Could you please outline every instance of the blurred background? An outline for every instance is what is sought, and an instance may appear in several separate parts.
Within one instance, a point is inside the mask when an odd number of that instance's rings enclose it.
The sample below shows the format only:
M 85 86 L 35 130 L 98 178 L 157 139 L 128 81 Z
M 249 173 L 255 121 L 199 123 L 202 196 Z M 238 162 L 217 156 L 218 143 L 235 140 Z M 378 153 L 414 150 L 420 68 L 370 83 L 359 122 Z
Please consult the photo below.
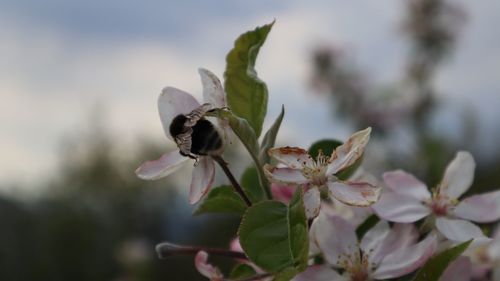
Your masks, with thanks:
M 219 1 L 215 4 L 207 1 L 78 1 L 48 0 L 0 1 L 0 158 L 0 266 L 0 280 L 203 280 L 194 269 L 192 256 L 157 260 L 153 245 L 162 241 L 219 247 L 227 247 L 236 230 L 238 217 L 217 215 L 192 216 L 193 208 L 187 200 L 191 166 L 161 181 L 147 182 L 136 179 L 133 171 L 145 160 L 156 158 L 174 146 L 164 136 L 156 108 L 156 98 L 164 86 L 174 86 L 202 97 L 197 67 L 205 67 L 222 77 L 226 54 L 239 34 L 276 19 L 276 23 L 260 53 L 256 69 L 270 90 L 267 125 L 278 115 L 282 103 L 287 112 L 278 139 L 278 144 L 307 147 L 319 138 L 344 139 L 357 130 L 372 125 L 374 134 L 368 148 L 364 166 L 378 177 L 384 171 L 398 167 L 412 172 L 432 186 L 438 182 L 445 167 L 457 150 L 471 150 L 478 164 L 472 194 L 500 187 L 500 152 L 497 147 L 500 137 L 500 79 L 500 38 L 492 28 L 500 24 L 498 1 L 433 0 L 377 1 Z M 243 154 L 235 144 L 227 154 L 228 161 Z M 239 173 L 249 161 L 233 168 Z M 228 268 L 228 261 L 221 260 L 223 268 Z M 217 182 L 226 182 L 219 174 Z

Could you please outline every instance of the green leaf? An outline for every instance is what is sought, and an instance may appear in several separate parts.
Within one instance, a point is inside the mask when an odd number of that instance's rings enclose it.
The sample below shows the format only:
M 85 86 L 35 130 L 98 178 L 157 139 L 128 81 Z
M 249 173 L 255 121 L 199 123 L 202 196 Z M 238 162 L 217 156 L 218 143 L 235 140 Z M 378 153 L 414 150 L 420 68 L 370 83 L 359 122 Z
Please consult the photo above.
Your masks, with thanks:
M 319 155 L 319 151 L 322 151 L 323 155 L 331 155 L 335 149 L 337 147 L 343 144 L 343 142 L 337 140 L 331 139 L 321 140 L 316 142 L 312 144 L 308 151 L 311 156 L 315 159 Z M 359 159 L 350 166 L 336 175 L 340 180 L 346 180 L 358 169 L 362 162 L 363 157 L 362 155 Z
M 244 215 L 238 231 L 241 245 L 248 257 L 257 265 L 269 272 L 277 272 L 293 264 L 290 251 L 289 242 L 288 223 L 287 212 L 288 210 L 286 205 L 277 201 L 262 201 L 247 209 Z
M 436 255 L 429 259 L 426 263 L 418 272 L 416 276 L 412 281 L 438 281 L 441 276 L 452 261 L 453 261 L 457 258 L 465 251 L 472 241 L 472 240 L 467 241 L 456 246 L 446 250 Z
M 256 133 L 256 137 L 260 136 L 264 119 L 267 111 L 268 91 L 266 84 L 258 77 L 255 69 L 254 69 L 257 56 L 261 47 L 264 43 L 274 23 L 275 22 L 259 27 L 252 31 L 247 32 L 243 34 L 236 40 L 233 48 L 228 54 L 226 58 L 226 69 L 224 75 L 225 78 L 224 87 L 227 94 L 227 100 L 230 108 L 236 115 L 247 120 Z
M 261 187 L 259 180 L 259 176 L 257 170 L 254 166 L 251 166 L 246 169 L 243 174 L 241 180 L 241 185 L 244 191 L 250 199 L 252 203 L 256 203 L 261 201 L 265 199 L 265 195 Z
M 289 267 L 284 270 L 280 272 L 275 275 L 273 281 L 288 281 L 290 280 L 298 274 L 296 273 L 300 273 L 296 269 L 292 267 Z
M 256 275 L 257 274 L 255 270 L 250 266 L 247 264 L 237 264 L 232 270 L 229 276 L 231 280 L 232 279 L 234 279 L 236 280 L 251 277 Z
M 197 209 L 194 213 L 196 215 L 206 213 L 231 213 L 241 215 L 243 214 L 247 207 L 244 201 L 240 197 L 233 189 L 231 186 L 221 186 L 212 189 L 206 198 Z
M 380 220 L 376 215 L 372 215 L 367 218 L 357 227 L 356 232 L 358 240 L 362 240 L 361 239 L 365 234 L 365 233 L 378 223 Z
M 207 112 L 207 116 L 211 116 L 228 120 L 229 125 L 234 133 L 238 137 L 249 153 L 255 165 L 258 174 L 260 186 L 263 188 L 263 192 L 265 193 L 267 198 L 272 198 L 272 197 L 268 182 L 261 163 L 258 158 L 258 153 L 259 147 L 258 143 L 257 138 L 254 131 L 245 119 L 237 117 L 230 111 L 222 109 L 215 109 L 208 113 Z
M 262 141 L 261 146 L 259 157 L 260 161 L 262 164 L 269 163 L 270 158 L 267 152 L 269 148 L 270 148 L 274 147 L 277 134 L 280 128 L 284 115 L 285 111 L 284 110 L 284 106 L 282 105 L 281 113 L 280 114 L 277 118 L 273 124 L 266 133 Z
M 302 190 L 299 189 L 294 196 L 289 206 L 277 201 L 262 201 L 248 208 L 242 220 L 239 230 L 240 243 L 246 254 L 256 265 L 271 273 L 276 273 L 293 270 L 299 272 L 305 269 L 307 265 L 308 244 L 309 245 L 307 230 L 307 222 L 303 205 Z

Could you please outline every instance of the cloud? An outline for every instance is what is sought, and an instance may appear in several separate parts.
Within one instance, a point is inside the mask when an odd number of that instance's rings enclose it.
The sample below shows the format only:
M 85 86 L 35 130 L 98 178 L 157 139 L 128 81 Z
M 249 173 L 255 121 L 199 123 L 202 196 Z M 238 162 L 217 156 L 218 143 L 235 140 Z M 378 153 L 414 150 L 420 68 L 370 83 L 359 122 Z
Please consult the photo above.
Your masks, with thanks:
M 108 127 L 126 144 L 136 136 L 145 135 L 160 141 L 164 139 L 156 108 L 157 95 L 164 86 L 170 85 L 191 92 L 200 97 L 201 87 L 196 69 L 202 65 L 222 77 L 225 55 L 233 45 L 233 41 L 240 33 L 276 19 L 276 24 L 260 54 L 257 65 L 258 74 L 267 82 L 270 91 L 268 125 L 278 114 L 282 103 L 288 109 L 278 142 L 289 145 L 298 144 L 305 146 L 320 137 L 346 138 L 354 130 L 340 120 L 332 120 L 327 99 L 312 94 L 307 84 L 310 71 L 310 50 L 319 43 L 334 43 L 345 49 L 376 83 L 385 83 L 401 77 L 406 43 L 399 36 L 397 28 L 402 15 L 402 4 L 398 1 L 294 1 L 286 2 L 252 1 L 242 4 L 224 0 L 216 6 L 206 1 L 187 2 L 153 1 L 147 5 L 140 1 L 123 4 L 117 0 L 108 2 L 72 2 L 57 0 L 39 2 L 32 0 L 0 2 L 0 19 L 0 91 L 2 98 L 0 105 L 0 154 L 8 159 L 1 164 L 0 182 L 15 179 L 20 175 L 34 180 L 38 175 L 54 172 L 60 136 L 79 131 L 82 123 L 97 104 L 105 104 Z M 443 69 L 438 81 L 442 92 L 463 93 L 457 96 L 481 95 L 471 101 L 478 106 L 495 104 L 487 101 L 499 87 L 495 74 L 499 68 L 498 40 L 488 32 L 498 19 L 488 5 L 494 5 L 492 0 L 485 4 L 467 3 L 473 14 L 469 35 L 465 36 L 451 63 Z M 488 118 L 495 114 L 480 113 Z M 487 111 L 497 111 L 491 105 Z M 481 75 L 477 75 L 477 69 L 482 69 Z

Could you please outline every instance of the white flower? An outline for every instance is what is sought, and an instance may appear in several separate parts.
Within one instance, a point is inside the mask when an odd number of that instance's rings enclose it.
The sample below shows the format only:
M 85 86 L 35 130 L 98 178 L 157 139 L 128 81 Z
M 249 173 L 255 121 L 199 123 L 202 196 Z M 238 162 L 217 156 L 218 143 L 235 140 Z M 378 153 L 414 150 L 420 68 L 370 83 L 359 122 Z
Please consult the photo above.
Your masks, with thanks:
M 500 218 L 500 191 L 495 191 L 469 197 L 459 202 L 458 198 L 469 189 L 473 181 L 475 165 L 472 155 L 467 152 L 458 152 L 455 158 L 448 166 L 441 182 L 431 195 L 426 185 L 412 175 L 400 170 L 385 173 L 383 177 L 388 188 L 382 195 L 379 201 L 372 206 L 377 215 L 386 220 L 403 223 L 411 223 L 430 215 L 435 219 L 435 226 L 445 237 L 453 241 L 461 242 L 474 238 L 481 240 L 487 239 L 479 227 L 468 220 L 483 223 L 492 222 Z
M 200 107 L 200 103 L 190 94 L 178 89 L 171 87 L 166 87 L 162 91 L 158 99 L 158 108 L 161 121 L 166 137 L 174 142 L 169 130 L 173 119 L 177 116 L 181 114 L 185 115 Z M 182 156 L 178 150 L 173 150 L 163 155 L 159 159 L 143 163 L 136 171 L 137 176 L 142 179 L 149 180 L 154 180 L 162 178 L 176 171 L 184 162 L 189 160 L 189 158 Z M 214 180 L 215 170 L 215 165 L 213 160 L 208 156 L 199 156 L 197 165 L 193 169 L 190 189 L 189 200 L 191 204 L 198 202 L 209 190 Z M 205 69 L 200 68 L 199 72 L 203 86 L 203 96 L 204 102 L 211 105 L 215 108 L 221 108 L 226 107 L 225 94 L 219 79 L 211 72 Z
M 320 152 L 315 160 L 310 156 L 306 150 L 296 147 L 287 147 L 273 148 L 268 151 L 269 155 L 285 167 L 275 167 L 268 165 L 265 166 L 265 171 L 271 182 L 278 183 L 304 185 L 310 187 L 304 196 L 305 205 L 308 218 L 316 217 L 319 212 L 320 206 L 320 193 L 318 189 L 323 187 L 328 188 L 330 195 L 342 202 L 349 205 L 358 206 L 367 206 L 377 201 L 380 193 L 380 189 L 367 182 L 361 181 L 342 181 L 338 179 L 336 175 L 354 164 L 362 155 L 370 137 L 371 127 L 353 134 L 344 144 L 337 147 L 330 156 L 324 155 Z
M 418 232 L 412 224 L 395 224 L 392 229 L 387 222 L 381 221 L 367 232 L 358 243 L 355 227 L 347 221 L 340 217 L 329 217 L 321 213 L 311 227 L 311 237 L 323 256 L 327 264 L 311 267 L 293 279 L 295 281 L 357 281 L 380 280 L 400 277 L 414 271 L 423 265 L 433 254 L 437 247 L 437 236 L 432 233 L 417 244 Z M 339 274 L 335 269 L 343 269 L 343 275 Z

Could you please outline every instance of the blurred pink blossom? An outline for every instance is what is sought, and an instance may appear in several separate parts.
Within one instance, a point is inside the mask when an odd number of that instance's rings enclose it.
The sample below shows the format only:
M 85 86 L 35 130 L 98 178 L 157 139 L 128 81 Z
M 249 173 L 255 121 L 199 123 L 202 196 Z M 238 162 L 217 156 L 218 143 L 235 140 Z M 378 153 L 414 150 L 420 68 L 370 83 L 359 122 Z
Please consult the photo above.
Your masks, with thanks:
M 458 152 L 456 156 L 448 166 L 441 182 L 431 194 L 426 185 L 412 175 L 400 170 L 385 173 L 383 177 L 387 187 L 378 202 L 372 206 L 373 210 L 382 218 L 389 221 L 404 223 L 411 223 L 430 215 L 435 221 L 436 228 L 448 239 L 454 241 L 466 241 L 475 237 L 477 242 L 481 240 L 488 240 L 479 227 L 468 220 L 483 223 L 493 222 L 500 218 L 500 191 L 496 191 L 468 197 L 460 202 L 458 198 L 469 189 L 473 181 L 475 165 L 472 155 L 467 152 Z

